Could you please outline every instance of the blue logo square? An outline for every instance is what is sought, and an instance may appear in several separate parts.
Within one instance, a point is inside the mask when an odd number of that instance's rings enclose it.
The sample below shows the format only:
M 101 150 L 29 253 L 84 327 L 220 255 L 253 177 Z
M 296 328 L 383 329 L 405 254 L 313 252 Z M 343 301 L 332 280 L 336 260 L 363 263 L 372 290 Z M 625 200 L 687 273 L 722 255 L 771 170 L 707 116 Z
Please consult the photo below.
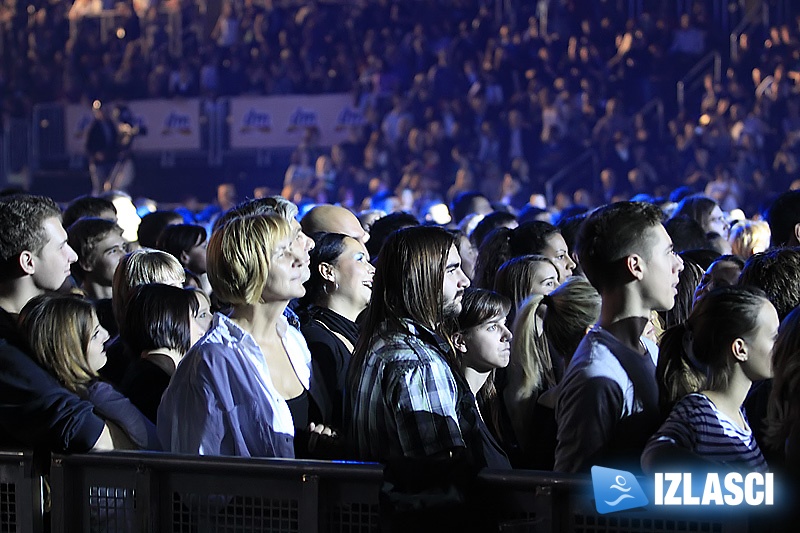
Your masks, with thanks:
M 593 466 L 591 470 L 593 488 L 596 509 L 599 514 L 605 514 L 647 506 L 649 502 L 634 475 L 626 471 L 607 468 L 599 466 Z

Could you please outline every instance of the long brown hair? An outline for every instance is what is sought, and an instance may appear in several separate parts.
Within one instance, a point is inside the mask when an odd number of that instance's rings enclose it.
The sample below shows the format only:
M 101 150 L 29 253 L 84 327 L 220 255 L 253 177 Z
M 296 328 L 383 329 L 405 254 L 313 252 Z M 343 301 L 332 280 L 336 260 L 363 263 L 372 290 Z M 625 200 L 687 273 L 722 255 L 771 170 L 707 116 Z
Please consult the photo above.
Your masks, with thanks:
M 448 254 L 455 241 L 455 237 L 442 228 L 430 226 L 415 226 L 396 231 L 387 238 L 378 257 L 373 284 L 372 300 L 366 312 L 365 319 L 350 364 L 348 381 L 355 386 L 373 337 L 384 324 L 391 330 L 402 331 L 406 329 L 402 319 L 412 319 L 446 339 L 450 330 L 444 320 L 443 286 Z M 450 354 L 449 364 L 457 370 L 454 355 Z
M 20 313 L 20 328 L 28 343 L 35 360 L 61 383 L 66 389 L 79 394 L 83 394 L 90 382 L 97 378 L 97 374 L 91 369 L 87 360 L 87 350 L 93 331 L 93 323 L 95 312 L 93 305 L 82 297 L 71 295 L 48 295 L 36 296 L 28 302 Z

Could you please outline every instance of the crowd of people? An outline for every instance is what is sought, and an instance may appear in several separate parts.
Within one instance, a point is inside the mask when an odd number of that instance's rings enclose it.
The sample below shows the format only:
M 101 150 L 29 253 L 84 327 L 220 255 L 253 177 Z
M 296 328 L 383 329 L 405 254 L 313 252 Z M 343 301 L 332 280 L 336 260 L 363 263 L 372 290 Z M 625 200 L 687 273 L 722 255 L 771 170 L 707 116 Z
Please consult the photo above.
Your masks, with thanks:
M 94 32 L 90 2 L 32 2 L 26 12 L 13 2 L 2 7 L 4 64 L 0 82 L 6 114 L 24 113 L 35 102 L 351 91 L 365 118 L 346 142 L 326 149 L 310 133 L 295 152 L 280 191 L 255 190 L 253 199 L 238 203 L 234 184 L 221 184 L 215 205 L 153 211 L 139 220 L 127 194 L 107 188 L 102 158 L 94 161 L 95 195 L 76 198 L 62 209 L 50 198 L 13 192 L 0 197 L 0 424 L 4 444 L 66 453 L 113 449 L 145 449 L 187 454 L 378 461 L 385 464 L 384 519 L 398 531 L 491 528 L 490 495 L 478 494 L 470 481 L 482 467 L 585 472 L 596 464 L 649 473 L 677 465 L 750 471 L 775 470 L 796 483 L 800 475 L 797 353 L 800 288 L 800 199 L 798 169 L 800 25 L 756 29 L 743 33 L 719 83 L 708 76 L 695 112 L 677 113 L 664 133 L 639 109 L 666 92 L 707 51 L 714 32 L 705 1 L 671 24 L 662 4 L 633 19 L 619 16 L 619 2 L 597 2 L 587 11 L 570 1 L 552 2 L 547 26 L 533 3 L 520 3 L 513 19 L 499 22 L 487 1 L 431 2 L 419 11 L 412 2 L 384 1 L 361 3 L 226 3 L 207 40 L 201 39 L 202 11 L 191 1 L 165 4 L 182 18 L 181 61 L 169 57 L 176 40 L 158 22 L 159 5 L 118 3 L 114 36 Z M 543 195 L 544 180 L 587 151 L 597 155 L 597 183 L 563 183 L 549 205 Z
M 554 184 L 559 204 L 597 205 L 640 193 L 660 197 L 682 184 L 717 199 L 726 210 L 741 206 L 749 215 L 791 184 L 797 164 L 797 58 L 800 53 L 800 32 L 791 12 L 776 26 L 751 25 L 739 38 L 735 56 L 724 55 L 722 79 L 707 76 L 702 93 L 688 99 L 687 110 L 677 114 L 675 83 L 708 52 L 729 45 L 712 13 L 713 2 L 695 1 L 682 15 L 671 2 L 649 3 L 642 13 L 630 13 L 625 2 L 600 2 L 588 10 L 571 1 L 549 1 L 546 18 L 536 2 L 503 3 L 513 8 L 499 18 L 496 3 L 473 0 L 436 1 L 421 11 L 411 2 L 225 2 L 219 16 L 189 0 L 180 2 L 118 2 L 113 24 L 100 26 L 85 2 L 6 3 L 2 7 L 3 58 L 0 85 L 5 115 L 27 117 L 33 104 L 47 102 L 128 101 L 132 99 L 350 92 L 364 119 L 345 142 L 331 148 L 319 146 L 313 130 L 295 151 L 279 192 L 298 205 L 308 201 L 340 203 L 359 210 L 365 201 L 379 208 L 397 202 L 421 212 L 439 201 L 449 202 L 459 191 L 479 189 L 491 200 L 521 208 L 556 173 L 585 153 L 594 152 L 597 164 L 589 180 L 566 179 Z M 642 108 L 657 99 L 664 103 L 667 126 L 662 124 Z M 180 32 L 159 17 L 165 11 L 182 20 Z M 272 187 L 279 178 L 270 174 L 259 180 Z
M 486 199 L 468 194 L 467 218 L 481 218 L 471 231 L 418 221 L 408 213 L 391 213 L 366 224 L 372 212 L 356 214 L 340 206 L 321 203 L 299 217 L 297 205 L 277 195 L 243 202 L 217 215 L 211 234 L 166 210 L 143 217 L 137 242 L 124 240 L 113 201 L 103 197 L 78 197 L 62 211 L 50 198 L 16 193 L 0 198 L 0 307 L 2 311 L 0 413 L 4 443 L 60 452 L 142 448 L 183 454 L 377 461 L 386 464 L 385 518 L 398 532 L 416 524 L 452 525 L 451 506 L 466 504 L 462 527 L 489 527 L 493 516 L 470 482 L 481 468 L 530 468 L 572 473 L 600 464 L 648 473 L 675 466 L 775 473 L 798 481 L 797 316 L 800 295 L 800 191 L 782 193 L 767 211 L 767 242 L 741 238 L 756 222 L 732 219 L 709 197 L 691 194 L 676 204 L 622 201 L 563 218 L 557 226 L 546 220 L 476 212 Z

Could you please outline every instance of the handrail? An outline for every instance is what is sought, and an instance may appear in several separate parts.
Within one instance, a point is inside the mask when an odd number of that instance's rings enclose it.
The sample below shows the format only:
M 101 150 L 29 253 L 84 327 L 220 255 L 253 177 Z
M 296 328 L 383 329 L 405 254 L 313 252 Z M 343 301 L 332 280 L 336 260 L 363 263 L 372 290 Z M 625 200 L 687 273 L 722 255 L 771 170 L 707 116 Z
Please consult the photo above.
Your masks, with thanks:
M 685 107 L 685 102 L 686 84 L 696 81 L 699 77 L 707 72 L 709 62 L 713 69 L 713 77 L 715 83 L 719 83 L 721 79 L 722 65 L 722 59 L 719 51 L 712 51 L 698 61 L 676 85 L 677 101 L 679 110 L 683 111 Z
M 591 160 L 594 167 L 597 165 L 597 152 L 593 149 L 588 149 L 579 157 L 553 175 L 550 179 L 545 182 L 545 195 L 548 205 L 552 205 L 554 201 L 554 185 L 573 173 L 578 168 L 585 164 L 587 160 Z
M 760 13 L 762 23 L 766 28 L 769 24 L 769 6 L 765 3 L 758 6 L 756 6 L 747 13 L 745 15 L 740 22 L 732 31 L 730 37 L 730 57 L 733 62 L 739 60 L 739 38 L 746 30 L 746 29 L 758 19 Z

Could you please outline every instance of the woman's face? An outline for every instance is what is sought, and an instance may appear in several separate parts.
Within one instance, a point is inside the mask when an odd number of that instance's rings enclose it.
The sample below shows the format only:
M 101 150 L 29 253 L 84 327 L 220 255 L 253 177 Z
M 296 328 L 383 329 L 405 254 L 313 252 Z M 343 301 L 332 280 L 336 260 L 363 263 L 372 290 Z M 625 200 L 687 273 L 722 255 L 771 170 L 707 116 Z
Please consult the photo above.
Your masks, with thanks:
M 550 263 L 546 261 L 537 261 L 532 264 L 533 272 L 533 284 L 530 289 L 530 295 L 549 295 L 559 284 L 560 276 L 558 270 Z
M 512 333 L 506 326 L 506 316 L 497 315 L 490 320 L 467 330 L 463 334 L 463 339 L 466 350 L 463 354 L 463 364 L 480 372 L 488 372 L 496 368 L 505 368 L 509 362 Z
M 541 255 L 550 258 L 555 264 L 559 274 L 558 283 L 565 281 L 568 277 L 572 276 L 572 272 L 576 265 L 574 261 L 570 257 L 567 245 L 563 237 L 560 233 L 554 233 L 547 239 L 545 248 L 542 250 Z
M 293 234 L 277 243 L 272 252 L 267 279 L 260 298 L 265 302 L 278 301 L 287 301 L 305 296 L 305 288 L 302 284 L 309 279 L 309 249 L 304 240 Z
M 198 275 L 206 274 L 207 270 L 206 262 L 207 254 L 207 247 L 208 241 L 206 238 L 203 242 L 194 246 L 187 252 L 187 256 L 185 264 L 185 268 Z
M 193 345 L 207 332 L 210 327 L 212 319 L 212 314 L 210 310 L 210 305 L 208 299 L 203 295 L 196 291 L 195 295 L 199 305 L 196 313 L 191 313 L 190 320 L 190 331 L 191 345 Z
M 757 329 L 746 340 L 748 349 L 747 360 L 742 363 L 742 367 L 747 377 L 752 381 L 767 379 L 773 377 L 772 364 L 772 352 L 774 343 L 777 336 L 780 322 L 775 308 L 770 302 L 765 301 L 758 315 Z
M 92 370 L 96 372 L 105 365 L 107 361 L 104 344 L 109 339 L 109 335 L 105 328 L 101 326 L 97 318 L 96 314 L 92 313 L 92 317 L 91 336 L 87 347 L 86 354 L 87 363 Z
M 370 301 L 375 267 L 371 265 L 369 261 L 370 257 L 364 245 L 360 242 L 347 236 L 344 241 L 344 250 L 333 267 L 333 274 L 338 285 L 338 293 L 347 298 L 358 308 L 366 308 Z
M 724 214 L 719 206 L 715 206 L 709 216 L 707 227 L 703 229 L 708 233 L 716 233 L 726 239 L 728 238 L 729 224 L 725 218 Z

